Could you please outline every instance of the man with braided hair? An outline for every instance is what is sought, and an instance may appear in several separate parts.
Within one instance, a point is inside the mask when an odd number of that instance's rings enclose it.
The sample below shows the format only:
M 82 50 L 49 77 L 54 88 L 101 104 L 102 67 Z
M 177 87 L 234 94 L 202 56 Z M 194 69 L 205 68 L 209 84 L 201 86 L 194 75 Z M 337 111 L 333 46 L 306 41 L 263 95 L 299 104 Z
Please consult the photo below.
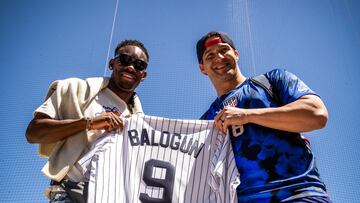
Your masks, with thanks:
M 89 151 L 92 144 L 95 140 L 105 132 L 117 131 L 121 131 L 123 127 L 123 122 L 122 117 L 126 117 L 132 114 L 143 114 L 142 108 L 139 99 L 134 91 L 137 86 L 145 79 L 147 74 L 146 70 L 149 57 L 147 50 L 142 43 L 136 40 L 126 40 L 117 45 L 115 52 L 115 57 L 109 61 L 109 69 L 113 71 L 110 77 L 89 78 L 85 80 L 74 78 L 56 81 L 51 84 L 45 101 L 40 107 L 35 110 L 33 119 L 29 124 L 26 133 L 26 137 L 29 143 L 35 143 L 39 144 L 39 152 L 40 156 L 47 157 L 48 161 L 42 170 L 45 175 L 51 179 L 51 185 L 46 192 L 51 202 L 86 202 L 86 188 L 87 184 L 83 182 L 83 178 L 76 163 L 85 153 Z

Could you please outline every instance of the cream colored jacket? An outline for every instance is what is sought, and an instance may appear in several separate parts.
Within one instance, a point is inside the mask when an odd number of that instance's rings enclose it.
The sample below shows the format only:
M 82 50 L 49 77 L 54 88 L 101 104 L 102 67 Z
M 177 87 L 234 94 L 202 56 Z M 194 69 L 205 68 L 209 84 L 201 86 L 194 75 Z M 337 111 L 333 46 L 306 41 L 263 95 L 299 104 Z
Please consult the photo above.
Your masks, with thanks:
M 57 115 L 58 119 L 75 119 L 84 117 L 83 113 L 94 97 L 109 84 L 109 78 L 96 77 L 98 78 L 89 78 L 85 80 L 74 78 L 54 81 L 50 86 L 47 94 L 46 99 L 50 97 L 53 93 L 56 94 L 56 98 L 53 102 Z M 83 131 L 72 136 L 71 136 L 64 140 L 49 144 L 39 144 L 39 154 L 42 158 L 47 156 L 48 160 L 42 170 L 45 175 L 51 179 L 58 181 L 64 178 L 70 169 L 79 158 L 86 146 L 89 138 L 86 130 Z M 133 114 L 138 113 L 143 113 L 139 98 L 135 95 L 134 100 L 134 105 L 130 107 Z

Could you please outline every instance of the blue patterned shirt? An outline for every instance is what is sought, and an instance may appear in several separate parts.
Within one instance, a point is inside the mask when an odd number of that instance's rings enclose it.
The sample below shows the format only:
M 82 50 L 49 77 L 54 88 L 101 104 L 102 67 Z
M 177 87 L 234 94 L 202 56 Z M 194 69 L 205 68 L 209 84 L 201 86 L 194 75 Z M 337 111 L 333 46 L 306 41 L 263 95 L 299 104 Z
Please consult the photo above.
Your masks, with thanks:
M 272 129 L 255 124 L 250 123 L 240 127 L 233 126 L 229 129 L 231 134 L 236 134 L 240 135 L 236 137 L 231 137 L 234 154 L 237 167 L 241 175 L 241 183 L 237 190 L 239 202 L 277 202 L 310 196 L 327 196 L 325 185 L 320 178 L 309 144 L 299 133 L 286 132 Z M 207 112 L 203 115 L 203 119 L 211 120 L 226 106 L 232 106 L 246 109 L 276 107 L 290 103 L 305 95 L 312 94 L 316 94 L 297 77 L 293 74 L 285 70 L 275 69 L 265 74 L 273 88 L 273 92 L 277 95 L 279 101 L 276 101 L 259 85 L 248 79 L 243 82 L 240 86 L 223 95 L 215 100 L 211 105 Z

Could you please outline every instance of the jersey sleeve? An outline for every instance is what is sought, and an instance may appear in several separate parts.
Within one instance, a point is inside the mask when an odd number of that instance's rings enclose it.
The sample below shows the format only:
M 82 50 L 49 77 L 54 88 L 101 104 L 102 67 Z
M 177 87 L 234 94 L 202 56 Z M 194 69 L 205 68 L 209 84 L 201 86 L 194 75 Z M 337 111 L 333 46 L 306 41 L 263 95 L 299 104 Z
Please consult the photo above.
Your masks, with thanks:
M 38 113 L 42 113 L 48 115 L 50 118 L 55 119 L 57 118 L 57 114 L 56 110 L 54 106 L 55 106 L 54 101 L 56 101 L 56 95 L 54 91 L 51 96 L 42 104 L 34 111 L 34 116 Z
M 269 80 L 274 89 L 276 95 L 277 94 L 278 95 L 279 99 L 282 104 L 287 104 L 292 102 L 296 100 L 305 95 L 314 94 L 312 95 L 317 95 L 314 91 L 309 88 L 306 84 L 295 75 L 292 73 L 282 69 L 275 69 L 271 71 L 270 71 L 265 74 L 266 76 Z
M 78 168 L 80 172 L 83 176 L 85 181 L 89 181 L 90 180 L 90 176 L 95 174 L 91 174 L 92 171 L 96 171 L 95 167 L 100 153 L 104 153 L 109 147 L 115 143 L 115 137 L 118 136 L 122 136 L 122 132 L 119 133 L 115 132 L 110 132 L 102 136 L 93 143 L 91 150 L 84 154 L 80 160 L 75 164 Z
M 221 200 L 221 202 L 237 202 L 236 191 L 237 186 L 240 184 L 240 175 L 237 169 L 231 144 L 229 133 L 225 136 L 219 134 L 218 137 L 216 146 L 217 146 L 215 153 L 211 161 L 210 167 L 211 175 L 208 183 L 211 187 L 217 197 L 216 198 L 217 200 Z

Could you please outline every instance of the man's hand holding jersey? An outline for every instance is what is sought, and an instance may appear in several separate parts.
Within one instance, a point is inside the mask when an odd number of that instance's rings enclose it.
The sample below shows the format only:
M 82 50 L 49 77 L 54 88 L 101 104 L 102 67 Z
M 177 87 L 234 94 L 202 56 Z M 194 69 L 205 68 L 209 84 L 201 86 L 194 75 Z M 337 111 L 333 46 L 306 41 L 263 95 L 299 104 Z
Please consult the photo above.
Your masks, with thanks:
M 114 131 L 118 131 L 119 132 L 123 130 L 124 124 L 123 120 L 120 118 L 120 114 L 117 112 L 104 112 L 95 117 L 90 119 L 89 123 L 88 130 L 104 130 L 108 132 Z
M 216 117 L 214 119 L 215 126 L 219 129 L 225 134 L 226 134 L 228 127 L 232 126 L 232 125 L 236 126 L 240 126 L 249 123 L 249 121 L 247 115 L 247 110 L 249 109 L 244 109 L 235 107 L 227 106 L 229 107 L 224 107 L 224 109 L 220 111 Z

